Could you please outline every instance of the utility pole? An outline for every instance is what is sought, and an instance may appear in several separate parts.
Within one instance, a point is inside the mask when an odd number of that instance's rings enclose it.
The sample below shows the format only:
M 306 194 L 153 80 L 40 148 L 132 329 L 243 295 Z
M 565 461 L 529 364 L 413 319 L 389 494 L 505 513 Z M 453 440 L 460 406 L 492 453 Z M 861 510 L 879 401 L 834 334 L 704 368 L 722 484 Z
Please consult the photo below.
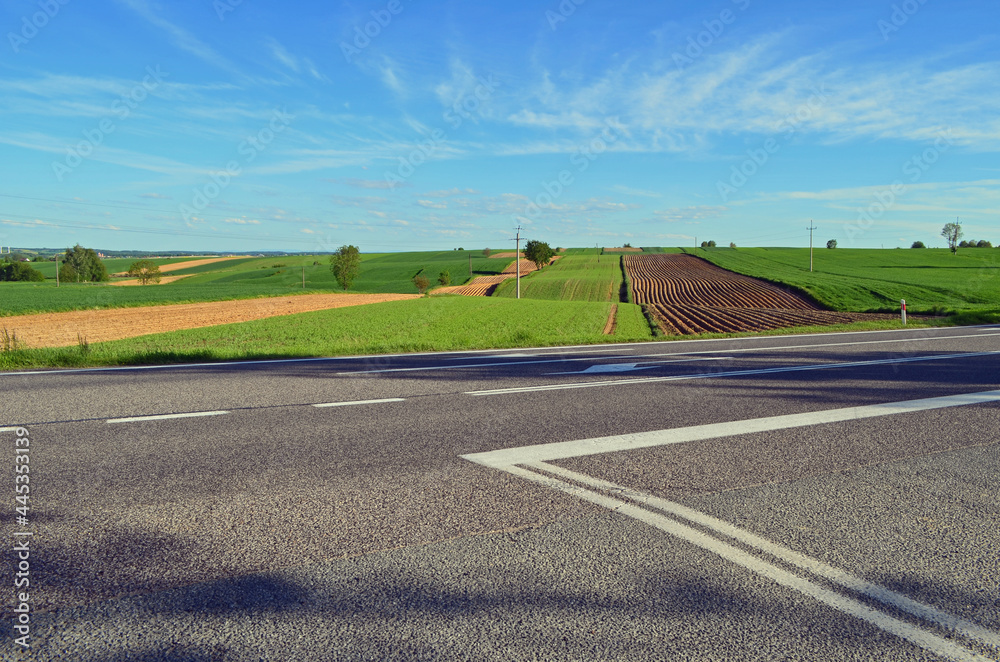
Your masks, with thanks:
M 520 232 L 522 228 L 519 226 L 517 227 L 515 256 L 516 264 L 516 298 L 520 300 L 520 252 L 519 248 Z
M 812 225 L 813 221 L 811 220 L 811 226 L 807 228 L 810 232 L 810 272 L 814 271 L 813 270 L 813 231 L 817 229 L 816 227 Z

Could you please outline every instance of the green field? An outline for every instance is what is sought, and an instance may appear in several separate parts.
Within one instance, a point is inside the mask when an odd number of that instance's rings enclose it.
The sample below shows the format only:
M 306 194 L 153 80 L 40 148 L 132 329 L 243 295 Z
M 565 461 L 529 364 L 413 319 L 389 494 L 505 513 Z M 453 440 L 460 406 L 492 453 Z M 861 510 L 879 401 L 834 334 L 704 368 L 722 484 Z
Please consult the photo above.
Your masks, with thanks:
M 0 335 L 0 369 L 33 367 L 156 363 L 180 361 L 294 357 L 477 349 L 650 340 L 651 330 L 639 306 L 618 303 L 616 335 L 602 336 L 612 302 L 618 302 L 622 276 L 617 255 L 599 255 L 599 249 L 568 249 L 557 262 L 522 279 L 522 301 L 512 301 L 514 282 L 504 283 L 493 298 L 443 296 L 302 314 L 63 349 L 12 348 Z M 834 310 L 895 312 L 904 297 L 912 314 L 952 312 L 951 323 L 1000 322 L 1000 249 L 960 249 L 957 257 L 942 249 L 902 250 L 815 249 L 813 273 L 809 271 L 808 249 L 771 248 L 649 249 L 645 252 L 688 252 L 726 268 L 798 289 Z M 291 256 L 241 259 L 189 268 L 191 276 L 175 283 L 137 287 L 118 287 L 102 284 L 0 283 L 0 316 L 33 312 L 120 307 L 340 291 L 329 269 L 328 256 Z M 442 251 L 436 252 L 362 255 L 362 272 L 351 291 L 415 293 L 411 278 L 422 271 L 433 283 L 441 271 L 449 270 L 453 284 L 463 284 L 470 276 L 500 273 L 512 260 L 487 258 L 477 251 Z M 894 327 L 891 322 L 820 328 L 813 331 Z M 130 260 L 108 260 L 109 271 L 126 269 Z M 54 272 L 55 263 L 38 263 Z
M 521 279 L 521 297 L 529 299 L 606 302 L 618 301 L 622 277 L 618 255 L 606 254 L 602 255 L 597 248 L 566 253 L 552 264 Z M 501 284 L 495 291 L 493 297 L 512 298 L 516 297 L 516 284 L 513 279 Z
M 639 305 L 619 304 L 616 334 L 602 335 L 612 304 L 602 303 L 539 301 L 454 296 L 434 297 L 328 310 L 199 329 L 193 329 L 71 348 L 0 351 L 0 369 L 93 365 L 120 365 L 213 360 L 350 355 L 396 352 L 437 351 L 642 341 L 652 337 Z
M 172 272 L 167 275 L 192 275 L 179 281 L 156 285 L 120 287 L 101 283 L 55 284 L 55 263 L 37 263 L 51 271 L 52 280 L 41 283 L 0 283 L 0 317 L 33 313 L 212 301 L 335 291 L 341 291 L 330 270 L 328 256 L 292 256 L 239 259 L 198 266 Z M 461 284 L 470 279 L 469 262 L 471 256 L 473 275 L 499 274 L 512 260 L 487 258 L 477 251 L 442 251 L 438 252 L 388 254 L 363 254 L 360 274 L 350 291 L 369 293 L 417 293 L 411 278 L 422 271 L 435 285 L 441 271 L 450 271 L 452 284 Z M 105 260 L 109 273 L 126 270 L 133 260 Z M 162 259 L 155 261 L 160 264 L 182 261 Z
M 1000 311 L 1000 249 L 960 249 L 955 256 L 946 249 L 814 249 L 814 271 L 809 272 L 809 250 L 796 248 L 715 248 L 711 249 L 683 249 L 688 253 L 704 258 L 723 268 L 799 289 L 833 310 L 865 312 L 896 312 L 902 299 L 906 300 L 908 310 L 915 313 L 978 311 Z

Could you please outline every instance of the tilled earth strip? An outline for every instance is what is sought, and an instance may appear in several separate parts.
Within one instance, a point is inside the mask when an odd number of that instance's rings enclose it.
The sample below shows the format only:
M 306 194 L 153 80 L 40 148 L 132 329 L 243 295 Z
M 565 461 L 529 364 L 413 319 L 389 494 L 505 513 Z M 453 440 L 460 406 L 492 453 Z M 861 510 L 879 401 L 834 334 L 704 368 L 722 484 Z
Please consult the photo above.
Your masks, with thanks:
M 797 326 L 830 325 L 866 320 L 892 319 L 893 315 L 827 311 L 802 296 L 757 279 L 727 271 L 698 258 L 682 254 L 624 255 L 624 264 L 631 280 L 636 303 L 649 306 L 662 330 L 671 335 L 723 332 L 759 331 Z
M 416 298 L 419 294 L 363 294 L 337 293 L 276 297 L 240 300 L 36 314 L 0 318 L 0 329 L 4 329 L 27 348 L 38 348 L 72 346 L 83 340 L 90 342 L 102 342 L 178 330 L 249 321 L 269 317 L 342 307 Z

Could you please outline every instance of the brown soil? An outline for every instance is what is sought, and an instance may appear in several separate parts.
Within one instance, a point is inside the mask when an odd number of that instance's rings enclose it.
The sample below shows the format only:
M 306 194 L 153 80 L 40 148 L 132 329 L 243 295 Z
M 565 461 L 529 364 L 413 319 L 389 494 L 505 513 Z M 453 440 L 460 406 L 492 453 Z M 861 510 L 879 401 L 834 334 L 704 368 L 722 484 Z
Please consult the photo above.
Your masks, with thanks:
M 438 288 L 433 291 L 434 294 L 457 294 L 467 296 L 491 296 L 499 284 L 517 276 L 517 263 L 513 262 L 499 275 L 492 275 L 475 277 L 464 285 Z M 536 270 L 535 264 L 529 260 L 521 259 L 520 264 L 520 271 L 523 276 Z M 562 256 L 552 257 L 553 262 Z M 510 251 L 510 257 L 514 258 L 514 253 Z
M 610 310 L 608 319 L 603 331 L 603 335 L 613 335 L 616 329 L 617 304 L 612 304 Z
M 836 312 L 824 310 L 803 296 L 757 279 L 727 271 L 698 258 L 682 254 L 626 255 L 623 261 L 631 279 L 636 303 L 648 304 L 663 331 L 671 335 L 716 332 L 758 331 L 796 326 L 828 325 L 875 319 L 891 319 L 893 315 Z
M 319 310 L 389 301 L 419 298 L 419 294 L 367 294 L 335 293 L 277 297 L 227 301 L 39 314 L 0 318 L 0 327 L 13 334 L 29 348 L 57 347 L 75 345 L 81 337 L 90 342 L 101 342 L 177 330 L 226 324 Z
M 225 261 L 240 259 L 244 259 L 250 256 L 234 256 L 230 257 L 207 258 L 198 260 L 191 260 L 164 265 L 158 267 L 161 273 L 196 267 L 202 265 Z M 127 272 L 121 272 L 112 275 L 116 277 L 122 277 L 127 276 Z

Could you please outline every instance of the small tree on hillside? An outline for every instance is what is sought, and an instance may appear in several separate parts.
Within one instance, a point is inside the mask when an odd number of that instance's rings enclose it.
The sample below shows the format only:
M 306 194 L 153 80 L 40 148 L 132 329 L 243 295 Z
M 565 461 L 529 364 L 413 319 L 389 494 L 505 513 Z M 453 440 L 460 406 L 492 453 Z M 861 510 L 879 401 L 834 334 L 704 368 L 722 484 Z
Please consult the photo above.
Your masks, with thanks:
M 331 270 L 339 285 L 346 291 L 353 283 L 360 273 L 360 252 L 358 247 L 351 245 L 344 245 L 335 253 L 330 257 Z
M 832 239 L 828 241 L 826 245 L 827 249 L 833 249 L 837 248 L 837 240 L 833 239 Z
M 105 266 L 95 251 L 77 244 L 72 248 L 66 250 L 64 257 L 64 266 L 72 267 L 73 277 L 66 282 L 101 282 L 110 280 Z M 60 278 L 63 279 L 63 274 L 60 270 Z
M 417 289 L 419 294 L 425 294 L 430 286 L 430 280 L 425 276 L 421 274 L 423 273 L 419 273 L 413 277 L 412 281 Z
M 150 283 L 159 283 L 161 279 L 161 273 L 159 267 L 151 260 L 140 260 L 131 264 L 127 272 L 129 276 L 138 279 L 141 285 L 146 285 Z
M 530 240 L 525 244 L 524 253 L 525 258 L 534 263 L 539 270 L 548 263 L 555 254 L 551 247 L 547 243 L 535 240 Z
M 488 258 L 491 254 L 492 253 L 491 249 L 487 247 L 488 248 L 484 248 L 483 253 L 484 256 Z
M 446 270 L 440 273 L 439 276 L 438 281 L 440 285 L 446 287 L 450 285 L 450 272 Z
M 957 254 L 957 250 L 959 246 L 959 241 L 963 235 L 960 223 L 956 222 L 953 223 L 949 222 L 943 226 L 941 234 L 946 240 L 950 249 L 953 254 Z
M 919 249 L 926 248 L 925 244 L 921 241 L 915 241 L 911 246 L 912 249 Z

